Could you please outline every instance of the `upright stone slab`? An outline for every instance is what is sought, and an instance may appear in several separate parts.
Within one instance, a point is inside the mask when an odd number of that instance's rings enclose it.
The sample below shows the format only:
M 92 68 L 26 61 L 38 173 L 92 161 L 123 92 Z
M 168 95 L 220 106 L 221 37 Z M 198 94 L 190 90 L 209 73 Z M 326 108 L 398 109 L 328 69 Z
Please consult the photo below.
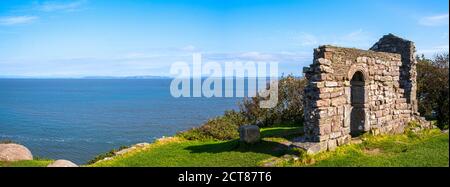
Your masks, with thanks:
M 260 141 L 260 130 L 258 126 L 254 125 L 243 125 L 245 126 L 241 126 L 239 130 L 240 132 L 240 141 L 247 143 L 252 144 L 256 143 Z

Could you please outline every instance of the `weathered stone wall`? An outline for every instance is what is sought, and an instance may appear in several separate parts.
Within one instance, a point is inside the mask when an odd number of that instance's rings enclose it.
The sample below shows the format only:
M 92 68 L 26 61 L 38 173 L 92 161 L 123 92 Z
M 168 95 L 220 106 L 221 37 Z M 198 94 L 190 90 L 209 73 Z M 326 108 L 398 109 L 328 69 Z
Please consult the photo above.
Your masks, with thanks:
M 400 85 L 405 91 L 405 97 L 409 103 L 411 103 L 412 108 L 413 112 L 417 113 L 418 111 L 416 93 L 417 88 L 416 79 L 417 75 L 416 70 L 417 61 L 416 60 L 415 50 L 415 46 L 413 42 L 395 36 L 391 34 L 389 34 L 380 39 L 374 46 L 369 50 L 401 54 L 402 60 L 402 64 L 400 68 Z
M 348 143 L 352 134 L 370 131 L 375 134 L 403 132 L 405 124 L 410 121 L 416 111 L 415 92 L 415 72 L 414 43 L 402 39 L 398 40 L 396 36 L 386 35 L 372 48 L 376 51 L 328 46 L 322 46 L 314 50 L 314 61 L 309 67 L 304 69 L 305 77 L 310 81 L 305 90 L 305 138 L 309 141 L 318 142 L 323 150 L 333 150 L 336 146 Z M 382 52 L 377 51 L 389 51 L 394 53 Z

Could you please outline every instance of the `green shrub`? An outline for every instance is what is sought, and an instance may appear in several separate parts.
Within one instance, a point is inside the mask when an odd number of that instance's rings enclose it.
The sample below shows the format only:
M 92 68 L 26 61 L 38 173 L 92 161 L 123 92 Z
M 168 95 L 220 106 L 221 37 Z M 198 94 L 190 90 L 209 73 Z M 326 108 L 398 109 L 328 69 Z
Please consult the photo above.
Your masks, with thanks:
M 436 124 L 439 128 L 444 129 L 448 129 L 449 119 L 450 118 L 449 105 L 449 55 L 447 51 L 446 53 L 438 54 L 432 59 L 428 59 L 423 56 L 418 58 L 417 71 L 417 91 L 418 109 L 420 113 L 430 120 L 437 120 Z
M 0 140 L 0 144 L 6 144 L 17 143 L 12 140 Z
M 304 111 L 303 101 L 304 89 L 308 81 L 304 78 L 298 78 L 291 75 L 286 76 L 288 77 L 283 77 L 279 80 L 278 85 L 278 101 L 277 105 L 273 108 L 259 108 L 259 102 L 266 99 L 258 95 L 249 99 L 246 99 L 241 103 L 239 105 L 241 113 L 243 114 L 247 121 L 257 125 L 261 127 L 269 127 L 279 123 L 298 123 L 298 124 L 303 122 L 303 109 Z
M 205 140 L 209 139 L 220 140 L 229 140 L 238 138 L 239 136 L 238 128 L 242 125 L 246 124 L 246 120 L 241 113 L 234 111 L 226 111 L 224 115 L 219 117 L 214 118 L 209 120 L 204 124 L 202 126 L 191 129 L 177 134 L 177 136 L 182 137 L 189 140 Z
M 190 140 L 204 140 L 208 139 L 221 140 L 231 140 L 239 137 L 238 129 L 241 125 L 250 124 L 255 124 L 261 127 L 269 127 L 278 124 L 300 124 L 303 120 L 303 90 L 307 82 L 305 78 L 297 78 L 289 74 L 287 77 L 282 77 L 279 81 L 278 102 L 276 107 L 268 109 L 259 107 L 259 101 L 265 99 L 258 95 L 249 99 L 244 99 L 242 103 L 239 103 L 240 111 L 226 111 L 224 115 L 210 120 L 201 126 L 182 132 L 178 133 L 177 136 Z
M 94 156 L 94 159 L 88 161 L 87 164 L 93 164 L 97 162 L 106 158 L 115 156 L 115 153 L 121 150 L 129 148 L 129 146 L 122 146 L 117 149 L 114 149 L 108 152 L 104 153 L 101 154 L 96 156 L 95 158 Z

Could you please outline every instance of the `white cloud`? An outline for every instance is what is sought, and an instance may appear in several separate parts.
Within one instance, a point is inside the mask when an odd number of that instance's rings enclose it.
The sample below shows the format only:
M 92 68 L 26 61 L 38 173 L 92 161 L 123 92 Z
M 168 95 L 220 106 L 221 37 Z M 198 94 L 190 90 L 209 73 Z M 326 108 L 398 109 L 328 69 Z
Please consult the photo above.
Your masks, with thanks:
M 316 47 L 320 45 L 327 45 L 327 44 L 339 46 L 348 47 L 367 48 L 371 46 L 375 39 L 371 33 L 366 31 L 362 29 L 356 29 L 358 30 L 353 30 L 347 33 L 336 35 L 331 35 L 323 36 L 325 35 L 317 36 L 312 34 L 306 33 L 300 33 L 294 37 L 294 42 L 298 45 L 299 43 L 301 47 Z
M 424 54 L 426 56 L 430 57 L 436 54 L 444 52 L 449 52 L 449 46 L 447 43 L 446 45 L 442 45 L 433 47 L 432 48 L 424 49 L 418 49 L 417 54 Z
M 179 49 L 182 51 L 187 52 L 195 52 L 199 50 L 194 46 L 192 45 L 188 45 L 186 46 L 185 46 Z
M 206 60 L 217 61 L 267 61 L 288 62 L 295 62 L 308 60 L 313 57 L 311 53 L 305 52 L 284 52 L 286 51 L 278 52 L 260 52 L 253 51 L 249 52 L 241 52 L 219 53 L 206 53 L 203 55 Z
M 34 16 L 11 16 L 9 17 L 0 17 L 0 25 L 12 25 L 25 24 L 30 23 L 38 19 L 38 17 Z
M 446 14 L 436 15 L 432 16 L 424 17 L 419 20 L 419 24 L 425 26 L 441 26 L 448 25 L 449 21 L 449 15 L 448 13 Z
M 345 35 L 340 39 L 344 40 L 348 40 L 352 41 L 364 39 L 366 36 L 362 29 L 358 29 L 358 30 L 353 31 Z
M 366 48 L 370 47 L 373 43 L 375 39 L 370 32 L 367 32 L 362 29 L 357 29 L 359 30 L 355 30 L 343 35 L 335 37 L 332 41 L 331 44 L 341 46 L 347 47 Z
M 62 3 L 63 2 L 47 1 L 37 5 L 37 9 L 41 11 L 47 12 L 62 11 L 67 11 L 69 12 L 79 10 L 86 2 L 86 0 L 76 0 L 78 1 L 73 1 Z
M 298 45 L 305 46 L 309 46 L 316 45 L 318 44 L 318 40 L 316 36 L 312 34 L 306 33 L 300 33 L 298 36 L 294 37 L 294 40 L 300 44 Z

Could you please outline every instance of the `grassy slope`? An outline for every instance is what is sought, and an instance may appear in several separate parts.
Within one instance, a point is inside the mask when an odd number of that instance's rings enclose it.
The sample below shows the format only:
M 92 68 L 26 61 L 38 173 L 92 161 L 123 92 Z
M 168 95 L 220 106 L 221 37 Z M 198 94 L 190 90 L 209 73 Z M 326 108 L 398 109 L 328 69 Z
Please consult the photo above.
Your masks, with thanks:
M 50 160 L 29 160 L 31 161 L 26 161 L 8 162 L 0 162 L 0 167 L 45 167 L 53 161 Z
M 91 166 L 221 166 L 225 167 L 230 166 L 257 166 L 260 161 L 276 156 L 284 155 L 286 146 L 280 143 L 287 141 L 284 137 L 288 137 L 299 133 L 300 127 L 278 127 L 276 128 L 268 128 L 262 130 L 263 141 L 261 143 L 251 146 L 241 144 L 238 140 L 226 141 L 189 141 L 178 138 L 167 139 L 153 144 L 145 150 L 136 153 L 132 153 L 128 155 L 120 156 L 112 160 L 99 162 Z
M 264 161 L 276 159 L 287 153 L 286 146 L 281 143 L 292 137 L 299 133 L 300 128 L 296 127 L 277 127 L 270 128 L 262 129 L 263 140 L 262 143 L 251 146 L 240 144 L 237 140 L 229 141 L 190 141 L 179 138 L 170 138 L 154 143 L 142 150 L 134 151 L 128 154 L 122 156 L 118 156 L 111 160 L 103 161 L 88 166 L 123 166 L 260 166 Z M 436 130 L 432 131 L 426 131 L 417 135 L 414 134 L 389 136 L 365 137 L 365 141 L 361 144 L 348 145 L 340 147 L 335 151 L 322 153 L 312 156 L 303 156 L 299 161 L 285 160 L 281 159 L 276 165 L 283 166 L 445 166 L 449 167 L 449 133 L 443 134 Z M 4 162 L 0 162 L 0 166 L 23 167 L 36 167 L 49 165 L 50 160 L 34 160 L 8 163 Z
M 322 153 L 297 162 L 293 161 L 288 161 L 280 164 L 280 166 L 308 166 L 331 167 L 362 166 L 375 167 L 403 167 L 408 166 L 412 167 L 433 166 L 449 166 L 449 137 L 448 133 L 444 134 L 437 130 L 425 131 L 420 134 L 416 134 L 374 137 L 367 137 L 365 141 L 361 144 L 356 144 L 340 147 L 335 151 Z
M 145 150 L 135 153 L 118 157 L 112 160 L 104 161 L 97 163 L 91 166 L 260 166 L 263 162 L 277 158 L 286 153 L 285 146 L 279 142 L 285 141 L 299 131 L 299 128 L 287 127 L 277 127 L 262 130 L 263 138 L 263 142 L 259 144 L 251 146 L 241 145 L 237 140 L 231 141 L 189 141 L 175 138 L 164 142 L 158 142 Z M 327 152 L 312 156 L 307 156 L 299 161 L 288 161 L 282 160 L 276 165 L 283 166 L 448 166 L 449 162 L 448 149 L 449 151 L 448 134 L 443 134 L 436 130 L 431 131 L 426 131 L 421 134 L 399 135 L 392 136 L 366 137 L 363 144 L 351 145 L 340 147 L 335 152 Z

